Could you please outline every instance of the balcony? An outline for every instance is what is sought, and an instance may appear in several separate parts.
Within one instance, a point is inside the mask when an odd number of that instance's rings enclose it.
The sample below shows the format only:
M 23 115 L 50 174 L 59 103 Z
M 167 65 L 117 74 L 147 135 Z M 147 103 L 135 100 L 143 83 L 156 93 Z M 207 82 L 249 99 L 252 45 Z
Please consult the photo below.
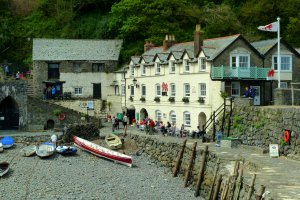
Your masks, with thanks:
M 257 79 L 262 80 L 266 80 L 268 72 L 272 69 L 271 68 L 251 67 L 236 67 L 224 66 L 221 66 L 217 67 L 212 67 L 211 77 L 213 80 L 220 79 L 251 79 L 255 80 Z

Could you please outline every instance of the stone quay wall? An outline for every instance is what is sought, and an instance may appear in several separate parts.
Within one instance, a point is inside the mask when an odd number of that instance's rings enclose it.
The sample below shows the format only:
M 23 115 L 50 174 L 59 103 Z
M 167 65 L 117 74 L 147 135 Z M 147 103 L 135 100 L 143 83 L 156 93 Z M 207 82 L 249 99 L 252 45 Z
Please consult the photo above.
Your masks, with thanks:
M 172 142 L 168 141 L 162 141 L 161 139 L 149 136 L 143 136 L 130 134 L 129 137 L 131 139 L 135 142 L 139 149 L 163 166 L 168 168 L 173 171 L 174 170 L 178 154 L 182 147 L 182 143 L 176 141 Z M 200 196 L 207 199 L 211 188 L 213 184 L 214 177 L 214 173 L 216 166 L 218 156 L 212 152 L 208 150 L 207 159 L 205 168 L 204 177 L 201 188 L 200 192 Z M 243 158 L 233 158 L 219 157 L 220 164 L 218 174 L 222 174 L 222 182 L 220 192 L 221 193 L 224 188 L 224 182 L 230 177 L 228 176 L 233 174 L 234 168 L 236 161 L 242 163 Z M 189 187 L 191 187 L 195 190 L 197 183 L 203 155 L 204 150 L 204 146 L 198 144 L 196 150 L 196 157 L 191 172 L 191 178 L 189 182 Z M 179 171 L 178 176 L 184 179 L 187 170 L 189 165 L 192 153 L 192 144 L 188 142 L 184 152 L 181 166 Z M 249 188 L 250 183 L 247 182 L 246 184 L 242 184 L 242 187 L 240 192 L 239 199 L 243 199 L 247 195 Z M 255 191 L 251 197 L 251 200 L 256 198 L 255 197 Z M 254 189 L 257 191 L 257 188 Z M 184 187 L 184 180 L 183 185 Z
M 242 143 L 246 145 L 261 147 L 267 152 L 269 148 L 269 144 L 279 144 L 279 152 L 281 155 L 298 154 L 300 153 L 300 107 L 274 106 L 260 107 L 254 106 L 250 99 L 244 98 L 236 98 L 234 104 L 233 114 L 231 118 L 231 136 L 242 139 Z M 286 143 L 284 141 L 284 130 L 289 130 L 291 134 L 290 142 Z

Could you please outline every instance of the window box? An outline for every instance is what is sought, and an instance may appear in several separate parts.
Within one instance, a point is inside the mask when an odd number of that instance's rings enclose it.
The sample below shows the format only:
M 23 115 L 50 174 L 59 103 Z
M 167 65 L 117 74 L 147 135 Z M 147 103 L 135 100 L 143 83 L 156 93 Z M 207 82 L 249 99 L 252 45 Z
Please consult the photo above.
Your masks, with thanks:
M 141 97 L 140 100 L 140 101 L 145 102 L 145 97 Z
M 189 98 L 187 97 L 183 97 L 182 100 L 184 103 L 189 103 Z
M 133 100 L 133 97 L 131 96 L 130 95 L 129 99 L 132 103 Z
M 160 97 L 156 97 L 155 96 L 154 101 L 158 103 L 159 101 L 160 103 Z
M 203 97 L 199 97 L 198 101 L 200 104 L 204 104 L 205 102 L 205 98 Z
M 169 97 L 168 101 L 169 99 L 169 102 L 173 102 L 171 103 L 175 102 L 175 97 Z

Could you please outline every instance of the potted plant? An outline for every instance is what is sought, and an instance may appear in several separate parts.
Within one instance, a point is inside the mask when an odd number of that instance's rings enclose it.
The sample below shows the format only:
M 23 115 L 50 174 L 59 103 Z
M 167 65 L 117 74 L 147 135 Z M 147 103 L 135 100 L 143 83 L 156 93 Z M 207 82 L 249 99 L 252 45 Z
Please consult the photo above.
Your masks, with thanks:
M 205 102 L 205 98 L 203 97 L 199 97 L 198 101 L 200 104 L 204 104 Z
M 184 103 L 188 103 L 189 102 L 189 98 L 187 97 L 183 97 L 182 100 Z
M 175 102 L 175 97 L 169 97 L 168 101 L 169 100 L 171 102 Z
M 145 102 L 145 97 L 141 97 L 140 100 L 140 101 Z
M 160 103 L 160 97 L 156 97 L 155 96 L 154 101 L 158 103 L 159 101 Z
M 133 100 L 133 97 L 131 96 L 130 95 L 129 99 L 132 103 Z

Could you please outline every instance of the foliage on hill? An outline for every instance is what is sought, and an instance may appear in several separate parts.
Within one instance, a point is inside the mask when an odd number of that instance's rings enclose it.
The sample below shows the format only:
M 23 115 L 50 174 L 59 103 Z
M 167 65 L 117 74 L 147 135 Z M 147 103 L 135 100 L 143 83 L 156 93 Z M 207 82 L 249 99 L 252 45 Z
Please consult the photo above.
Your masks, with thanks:
M 157 45 L 162 45 L 162 40 L 166 34 L 174 34 L 177 41 L 193 41 L 193 32 L 196 24 L 201 23 L 203 37 L 208 38 L 216 37 L 239 33 L 243 34 L 248 40 L 256 40 L 276 37 L 276 33 L 264 32 L 257 30 L 258 26 L 274 22 L 279 15 L 281 19 L 281 36 L 293 46 L 300 47 L 300 16 L 299 12 L 300 6 L 300 0 L 288 0 L 284 1 L 274 0 L 154 0 L 30 0 L 0 0 L 0 62 L 7 60 L 11 62 L 31 62 L 32 38 L 61 38 L 84 39 L 107 39 L 120 38 L 124 40 L 124 46 L 121 53 L 121 62 L 124 63 L 128 61 L 129 56 L 141 54 L 143 50 L 144 41 L 150 41 Z

